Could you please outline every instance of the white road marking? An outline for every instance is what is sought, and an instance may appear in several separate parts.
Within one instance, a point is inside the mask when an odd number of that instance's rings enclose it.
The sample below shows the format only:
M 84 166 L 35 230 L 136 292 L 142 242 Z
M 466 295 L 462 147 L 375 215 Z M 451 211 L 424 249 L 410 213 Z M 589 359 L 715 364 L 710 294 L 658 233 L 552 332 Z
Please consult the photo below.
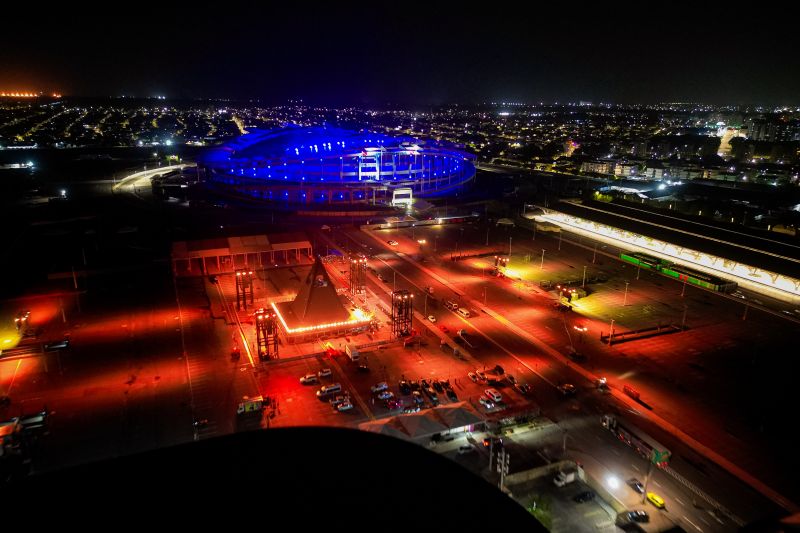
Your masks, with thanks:
M 659 487 L 662 487 L 658 482 L 654 480 L 653 483 Z
M 612 453 L 613 453 L 618 456 L 621 456 L 620 452 L 619 452 L 616 450 L 612 448 L 611 449 Z
M 711 524 L 707 521 L 701 516 L 700 515 L 700 520 L 707 524 L 709 526 L 711 526 Z
M 686 504 L 680 500 L 680 499 L 676 497 L 675 499 L 674 497 L 675 501 L 676 501 L 680 504 L 685 506 Z
M 690 524 L 695 527 L 698 531 L 702 532 L 703 531 L 700 527 L 695 524 L 685 516 L 683 518 Z
M 633 464 L 631 464 L 632 468 L 638 472 L 641 472 L 640 468 Z

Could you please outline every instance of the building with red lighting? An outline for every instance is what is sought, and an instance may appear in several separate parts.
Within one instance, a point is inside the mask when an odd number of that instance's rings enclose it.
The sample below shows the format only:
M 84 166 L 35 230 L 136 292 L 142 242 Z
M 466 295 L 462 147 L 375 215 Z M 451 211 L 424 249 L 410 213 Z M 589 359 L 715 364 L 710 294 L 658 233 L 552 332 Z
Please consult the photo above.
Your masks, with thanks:
M 303 280 L 296 298 L 290 302 L 280 302 L 271 304 L 278 317 L 279 327 L 289 343 L 311 341 L 321 337 L 338 336 L 353 334 L 369 326 L 370 318 L 359 311 L 351 313 L 348 307 L 348 301 L 338 294 L 335 287 L 332 283 L 322 262 L 318 258 Z

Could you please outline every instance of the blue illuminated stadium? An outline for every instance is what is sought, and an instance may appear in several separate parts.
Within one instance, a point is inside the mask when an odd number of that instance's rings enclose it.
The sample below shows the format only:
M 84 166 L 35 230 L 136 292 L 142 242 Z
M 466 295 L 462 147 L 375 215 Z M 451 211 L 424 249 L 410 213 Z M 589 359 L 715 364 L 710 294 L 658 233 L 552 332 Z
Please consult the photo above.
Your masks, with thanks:
M 455 194 L 470 183 L 475 175 L 475 156 L 458 149 L 452 144 L 434 141 L 422 141 L 405 136 L 399 137 L 327 127 L 291 127 L 278 130 L 255 130 L 207 151 L 197 162 L 207 184 L 214 190 L 224 194 L 295 206 L 316 206 L 356 204 L 384 205 L 391 201 L 395 190 L 411 188 L 415 197 L 429 198 Z

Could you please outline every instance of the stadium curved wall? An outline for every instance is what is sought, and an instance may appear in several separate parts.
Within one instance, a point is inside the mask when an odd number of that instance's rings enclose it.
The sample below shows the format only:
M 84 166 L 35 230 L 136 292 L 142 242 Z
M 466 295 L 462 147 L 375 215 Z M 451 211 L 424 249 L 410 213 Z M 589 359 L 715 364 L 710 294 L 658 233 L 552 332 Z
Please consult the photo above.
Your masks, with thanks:
M 471 183 L 475 175 L 475 156 L 448 143 L 323 127 L 294 127 L 277 130 L 255 130 L 205 152 L 198 161 L 204 180 L 218 192 L 267 202 L 320 207 L 328 205 L 386 204 L 391 201 L 393 190 L 400 188 L 411 188 L 415 198 L 432 198 L 456 194 Z

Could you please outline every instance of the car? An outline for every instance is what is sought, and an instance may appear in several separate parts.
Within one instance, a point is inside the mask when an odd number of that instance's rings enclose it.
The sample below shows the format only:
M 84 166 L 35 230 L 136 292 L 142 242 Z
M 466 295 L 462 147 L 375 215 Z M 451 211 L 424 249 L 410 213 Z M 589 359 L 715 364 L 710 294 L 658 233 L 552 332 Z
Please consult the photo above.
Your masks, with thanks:
M 506 374 L 506 378 L 507 380 L 512 386 L 516 384 L 517 382 L 516 378 L 512 375 L 510 374 Z
M 419 391 L 420 389 L 420 385 L 418 381 L 414 380 L 410 380 L 408 383 L 412 391 Z
M 399 383 L 399 389 L 401 394 L 405 394 L 406 395 L 410 394 L 412 390 L 410 384 L 405 380 L 401 380 Z
M 563 396 L 570 396 L 575 394 L 576 390 L 575 386 L 569 383 L 565 383 L 558 386 L 558 390 L 560 391 Z
M 435 391 L 439 393 L 443 393 L 444 392 L 444 388 L 441 382 L 437 379 L 433 379 L 431 384 Z
M 484 389 L 484 395 L 492 401 L 498 403 L 503 401 L 503 397 L 496 389 L 492 388 Z
M 388 240 L 387 243 L 392 246 L 397 246 L 399 243 L 397 241 L 393 240 Z
M 486 373 L 480 370 L 475 370 L 475 374 L 478 378 L 480 381 L 484 382 L 488 381 L 488 377 L 487 377 Z
M 458 401 L 458 399 L 457 395 L 453 389 L 452 388 L 448 388 L 444 390 L 447 397 L 450 401 L 454 402 Z
M 323 377 L 330 377 L 332 374 L 332 370 L 329 368 L 322 368 L 318 373 L 318 377 L 322 378 Z
M 634 511 L 627 512 L 625 516 L 629 521 L 634 522 L 645 523 L 649 522 L 649 516 L 647 512 L 643 510 L 634 510 Z
M 44 351 L 50 351 L 66 349 L 68 348 L 70 343 L 69 339 L 61 339 L 63 340 L 51 342 L 43 345 Z
M 595 492 L 586 490 L 580 493 L 573 497 L 573 501 L 577 503 L 582 503 L 590 501 L 595 498 Z
M 333 407 L 337 407 L 339 404 L 350 401 L 350 399 L 349 395 L 345 394 L 344 395 L 340 395 L 336 396 L 330 400 L 329 401 L 329 402 Z
M 476 451 L 475 450 L 475 448 L 470 444 L 466 444 L 459 446 L 457 454 L 462 455 Z
M 648 501 L 649 501 L 656 507 L 660 509 L 665 509 L 665 503 L 663 499 L 658 495 L 652 492 L 648 492 L 646 496 Z
M 436 323 L 436 317 L 433 315 L 428 315 L 427 320 L 431 322 L 432 323 Z
M 304 385 L 306 385 L 313 384 L 318 382 L 318 377 L 316 374 L 310 373 L 305 375 L 300 378 L 300 383 Z
M 420 405 L 416 404 L 410 406 L 408 406 L 403 409 L 403 413 L 407 414 L 412 413 L 419 412 L 421 409 Z
M 519 393 L 524 395 L 528 395 L 531 393 L 532 389 L 531 385 L 526 383 L 520 383 L 518 382 L 513 385 L 514 389 L 518 391 Z
M 380 400 L 388 400 L 394 398 L 394 394 L 390 391 L 386 390 L 384 390 L 377 393 L 377 398 Z
M 481 404 L 487 409 L 491 409 L 496 405 L 491 400 L 485 397 L 480 397 L 478 401 Z
M 432 387 L 428 387 L 423 389 L 423 391 L 430 399 L 433 404 L 436 405 L 438 404 L 438 396 L 434 389 Z
M 448 328 L 444 325 L 438 325 L 439 329 L 444 333 L 449 333 L 449 328 Z
M 629 478 L 626 483 L 635 491 L 640 494 L 644 493 L 644 487 L 643 485 L 638 479 L 634 478 Z
M 358 372 L 365 373 L 369 373 L 370 369 L 369 368 L 366 364 L 362 363 L 358 365 L 357 370 Z
M 342 412 L 346 411 L 351 410 L 353 409 L 353 405 L 349 400 L 344 402 L 340 403 L 336 406 L 337 411 Z
M 450 384 L 449 379 L 445 380 L 441 380 L 440 382 L 443 388 L 447 390 L 448 389 L 452 389 L 452 385 Z
M 391 398 L 386 400 L 385 405 L 389 410 L 393 410 L 402 408 L 403 404 L 402 399 Z
M 380 382 L 375 385 L 371 386 L 371 392 L 376 393 L 386 390 L 388 390 L 389 387 L 387 382 L 383 381 L 384 382 Z
M 416 390 L 412 392 L 412 400 L 416 405 L 420 405 L 424 404 L 425 401 L 423 396 L 421 392 L 417 390 Z
M 477 375 L 473 372 L 469 372 L 468 375 L 469 379 L 476 383 L 480 382 L 479 381 L 479 379 Z

